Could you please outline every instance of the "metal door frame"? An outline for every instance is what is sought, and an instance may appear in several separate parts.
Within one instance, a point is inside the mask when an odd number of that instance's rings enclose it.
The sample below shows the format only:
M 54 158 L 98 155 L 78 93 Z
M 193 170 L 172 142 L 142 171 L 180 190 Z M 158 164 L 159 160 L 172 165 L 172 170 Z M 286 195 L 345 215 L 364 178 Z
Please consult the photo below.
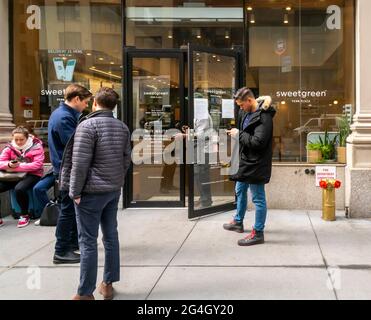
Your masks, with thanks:
M 123 88 L 123 100 L 121 113 L 122 115 L 122 119 L 128 126 L 131 133 L 133 132 L 133 80 L 132 76 L 133 70 L 133 58 L 177 58 L 179 61 L 179 88 L 180 96 L 181 120 L 184 124 L 186 120 L 185 109 L 185 90 L 184 86 L 185 82 L 185 50 L 177 49 L 137 49 L 134 47 L 125 47 L 123 51 L 123 56 L 124 65 L 123 76 L 124 81 Z M 133 165 L 130 166 L 123 191 L 123 208 L 134 208 L 175 207 L 185 207 L 185 165 L 184 163 L 180 165 L 180 201 L 133 201 Z
M 218 49 L 188 44 L 188 68 L 189 96 L 193 95 L 194 90 L 193 75 L 193 70 L 194 52 L 201 52 L 231 57 L 235 58 L 236 71 L 235 86 L 237 89 L 242 86 L 244 71 L 243 72 L 242 54 L 240 50 Z M 203 209 L 195 210 L 194 205 L 194 164 L 188 164 L 188 186 L 189 190 L 188 203 L 188 214 L 190 220 L 196 219 L 221 212 L 230 211 L 236 209 L 236 201 L 233 202 Z M 188 121 L 190 128 L 194 129 L 194 125 L 193 121 L 194 115 L 194 99 L 189 98 Z
M 124 69 L 122 74 L 123 78 L 123 102 L 121 106 L 121 111 L 122 119 L 128 126 L 131 132 L 133 132 L 133 98 L 132 94 L 133 88 L 132 74 L 133 68 L 133 58 L 178 58 L 179 62 L 181 114 L 181 121 L 193 128 L 194 104 L 193 99 L 188 99 L 188 104 L 186 101 L 190 92 L 193 92 L 193 52 L 196 51 L 225 56 L 229 56 L 235 58 L 236 64 L 236 88 L 241 88 L 244 77 L 244 69 L 242 48 L 230 49 L 217 49 L 189 44 L 187 49 L 138 49 L 134 47 L 124 47 L 123 54 Z M 184 162 L 180 167 L 180 201 L 173 202 L 169 201 L 137 201 L 133 202 L 133 164 L 129 169 L 123 190 L 123 208 L 144 208 L 179 207 L 186 208 L 186 191 L 188 191 L 188 203 L 189 219 L 195 219 L 225 211 L 233 210 L 237 207 L 235 202 L 209 208 L 198 210 L 194 210 L 194 165 Z M 186 190 L 186 165 L 188 171 L 187 175 L 188 179 L 188 190 Z M 185 85 L 186 81 L 186 74 L 188 77 L 188 94 L 186 91 Z M 188 62 L 188 70 L 184 70 Z

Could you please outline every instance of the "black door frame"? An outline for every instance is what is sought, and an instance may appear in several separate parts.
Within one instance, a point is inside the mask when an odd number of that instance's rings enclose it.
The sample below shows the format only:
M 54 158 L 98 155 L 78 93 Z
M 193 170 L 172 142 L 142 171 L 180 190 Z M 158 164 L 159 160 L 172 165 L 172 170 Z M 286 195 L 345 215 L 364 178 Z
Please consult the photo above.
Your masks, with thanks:
M 137 49 L 134 47 L 125 47 L 123 51 L 123 58 L 124 64 L 123 77 L 124 81 L 123 90 L 123 101 L 121 114 L 123 115 L 122 119 L 128 126 L 131 133 L 133 132 L 133 109 L 132 111 L 133 101 L 132 70 L 134 58 L 175 58 L 179 60 L 179 86 L 181 114 L 180 116 L 183 123 L 186 121 L 185 109 L 185 50 L 171 49 Z M 180 164 L 180 201 L 133 201 L 133 164 L 129 169 L 123 191 L 123 208 L 134 208 L 175 207 L 185 207 L 185 164 Z
M 201 52 L 231 57 L 235 58 L 236 74 L 235 83 L 235 87 L 238 88 L 242 87 L 244 73 L 242 61 L 242 53 L 240 50 L 224 49 L 220 49 L 188 44 L 188 67 L 189 97 L 193 95 L 194 90 L 193 75 L 193 70 L 194 52 Z M 205 216 L 236 209 L 236 202 L 224 204 L 217 206 L 195 210 L 194 205 L 194 164 L 188 164 L 188 186 L 189 190 L 188 207 L 189 220 L 201 218 Z M 194 117 L 194 99 L 190 98 L 189 99 L 188 118 L 189 125 L 191 129 L 194 129 L 194 125 L 193 121 Z
M 123 71 L 123 101 L 121 109 L 122 120 L 127 124 L 131 132 L 133 132 L 133 125 L 132 94 L 133 90 L 132 83 L 132 74 L 133 58 L 179 58 L 179 65 L 181 105 L 181 121 L 193 128 L 193 99 L 188 99 L 189 92 L 193 92 L 193 59 L 192 52 L 197 51 L 233 57 L 236 59 L 236 88 L 241 87 L 244 79 L 244 74 L 243 53 L 242 48 L 238 47 L 231 49 L 217 49 L 200 46 L 188 45 L 188 49 L 138 49 L 134 47 L 124 47 L 123 54 L 123 61 L 125 67 Z M 123 208 L 130 208 L 179 207 L 186 208 L 186 192 L 188 193 L 188 201 L 189 219 L 195 219 L 207 215 L 215 214 L 219 212 L 232 210 L 236 208 L 235 202 L 209 208 L 198 210 L 194 210 L 194 185 L 193 164 L 186 165 L 184 160 L 184 164 L 180 165 L 181 176 L 180 187 L 180 202 L 160 201 L 139 201 L 133 202 L 133 164 L 130 168 L 125 183 L 123 191 Z M 187 165 L 188 190 L 186 190 L 186 167 Z M 186 74 L 188 77 L 188 93 L 185 87 L 186 79 Z M 188 64 L 188 70 L 186 70 L 186 64 Z M 184 157 L 186 156 L 184 151 Z

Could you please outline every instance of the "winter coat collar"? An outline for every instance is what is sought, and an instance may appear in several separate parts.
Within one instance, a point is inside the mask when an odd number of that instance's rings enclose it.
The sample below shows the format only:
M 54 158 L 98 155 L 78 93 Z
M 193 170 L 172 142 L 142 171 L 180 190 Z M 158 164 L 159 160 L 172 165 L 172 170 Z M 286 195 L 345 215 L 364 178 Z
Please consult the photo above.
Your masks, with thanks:
M 101 117 L 114 118 L 113 113 L 113 111 L 109 110 L 98 110 L 98 111 L 91 113 L 90 114 L 86 116 L 81 118 L 79 122 L 80 123 L 86 120 L 97 117 Z
M 59 106 L 68 112 L 77 119 L 81 116 L 81 113 L 76 110 L 68 105 L 64 102 L 61 102 Z
M 33 136 L 29 136 L 32 138 L 32 145 L 27 147 L 23 150 L 20 150 L 12 145 L 12 143 L 8 143 L 6 146 L 10 149 L 17 155 L 23 155 L 27 153 L 35 148 L 39 148 L 42 147 L 42 141 L 38 138 Z

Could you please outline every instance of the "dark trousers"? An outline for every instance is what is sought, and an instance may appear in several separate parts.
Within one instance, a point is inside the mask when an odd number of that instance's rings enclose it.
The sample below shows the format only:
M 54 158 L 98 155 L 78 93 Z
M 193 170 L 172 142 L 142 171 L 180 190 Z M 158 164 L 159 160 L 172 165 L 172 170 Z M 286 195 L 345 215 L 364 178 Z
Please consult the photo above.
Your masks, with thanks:
M 29 206 L 29 198 L 27 192 L 35 186 L 41 178 L 41 177 L 33 175 L 28 175 L 20 181 L 16 182 L 12 182 L 2 181 L 0 183 L 0 193 L 14 189 L 15 193 L 16 199 L 21 209 L 21 215 L 27 215 L 29 214 L 28 210 Z M 1 212 L 0 215 L 1 218 Z
M 164 165 L 162 173 L 163 177 L 164 177 L 161 181 L 161 188 L 165 189 L 169 189 L 173 187 L 174 185 L 173 181 L 175 172 L 177 167 L 177 165 L 176 163 L 171 165 L 165 164 Z
M 80 205 L 75 205 L 79 238 L 79 242 L 81 255 L 80 264 L 80 282 L 78 294 L 83 296 L 92 295 L 96 288 L 98 265 L 98 258 L 97 243 L 99 228 L 100 224 L 103 235 L 103 241 L 105 252 L 105 261 L 103 281 L 108 284 L 120 281 L 120 254 L 117 217 L 118 205 L 121 191 L 101 194 L 83 194 Z
M 203 205 L 208 206 L 212 203 L 212 199 L 210 181 L 210 173 L 209 154 L 205 152 L 205 159 L 204 163 L 196 163 L 194 166 L 194 182 L 200 194 L 200 201 Z
M 69 191 L 60 191 L 60 204 L 61 202 L 60 211 L 56 231 L 56 238 L 55 253 L 59 255 L 63 255 L 67 252 L 78 248 L 77 226 L 76 219 L 75 208 L 73 200 L 69 196 Z

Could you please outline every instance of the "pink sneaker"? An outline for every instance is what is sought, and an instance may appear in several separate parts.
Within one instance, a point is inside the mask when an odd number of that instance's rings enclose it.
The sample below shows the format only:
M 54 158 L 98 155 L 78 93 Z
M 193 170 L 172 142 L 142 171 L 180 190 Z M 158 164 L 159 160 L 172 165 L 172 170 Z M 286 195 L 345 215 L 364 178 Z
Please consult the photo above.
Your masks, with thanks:
M 17 227 L 19 228 L 23 228 L 29 225 L 30 221 L 30 217 L 28 216 L 21 216 L 21 218 L 19 220 Z
M 5 224 L 3 220 L 3 219 L 0 218 L 0 227 L 1 227 Z

